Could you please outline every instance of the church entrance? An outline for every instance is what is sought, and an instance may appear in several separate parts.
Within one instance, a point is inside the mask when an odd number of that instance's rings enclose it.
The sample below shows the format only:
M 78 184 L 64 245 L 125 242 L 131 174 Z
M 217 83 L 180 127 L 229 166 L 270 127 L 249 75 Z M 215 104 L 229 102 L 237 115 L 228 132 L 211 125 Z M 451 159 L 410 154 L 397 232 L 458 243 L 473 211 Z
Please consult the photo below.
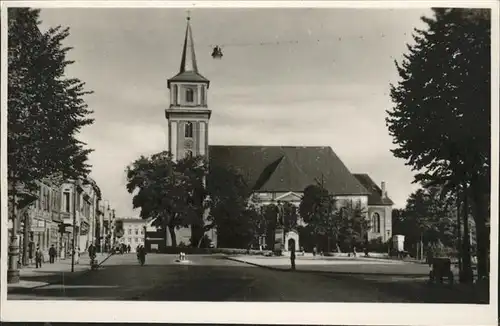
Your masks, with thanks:
M 295 245 L 295 240 L 294 238 L 290 238 L 288 241 L 288 250 L 290 250 L 291 252 L 292 248 L 295 248 L 296 244 Z

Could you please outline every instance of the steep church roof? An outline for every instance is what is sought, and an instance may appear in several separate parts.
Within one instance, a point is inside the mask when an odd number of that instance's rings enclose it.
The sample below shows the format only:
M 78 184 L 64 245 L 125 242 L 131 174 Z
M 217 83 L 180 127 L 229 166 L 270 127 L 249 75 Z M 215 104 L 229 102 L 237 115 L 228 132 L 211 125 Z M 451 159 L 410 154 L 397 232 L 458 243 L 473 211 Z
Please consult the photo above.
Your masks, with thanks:
M 393 201 L 387 196 L 383 197 L 382 194 L 382 190 L 371 178 L 368 174 L 353 174 L 358 180 L 370 193 L 368 200 L 368 205 L 394 205 Z
M 198 70 L 195 52 L 194 43 L 190 22 L 190 18 L 188 16 L 187 21 L 187 25 L 185 35 L 180 68 L 179 73 L 173 77 L 168 80 L 168 88 L 170 88 L 170 82 L 203 82 L 209 84 L 209 80 L 207 79 L 198 72 Z
M 314 184 L 323 177 L 325 187 L 334 195 L 368 195 L 369 193 L 351 173 L 330 147 L 302 147 L 280 146 L 228 146 L 218 145 L 209 147 L 209 158 L 210 166 L 232 167 L 239 171 L 254 191 L 263 192 L 286 192 L 290 191 L 301 192 L 308 186 Z

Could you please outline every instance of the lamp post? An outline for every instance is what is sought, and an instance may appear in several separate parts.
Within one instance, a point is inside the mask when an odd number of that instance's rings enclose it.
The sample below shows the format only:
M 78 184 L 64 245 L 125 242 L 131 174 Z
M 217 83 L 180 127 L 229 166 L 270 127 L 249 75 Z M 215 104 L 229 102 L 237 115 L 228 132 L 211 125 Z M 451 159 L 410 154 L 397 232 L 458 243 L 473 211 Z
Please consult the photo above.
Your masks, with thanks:
M 15 189 L 13 189 L 12 200 L 12 213 L 11 217 L 12 223 L 12 227 L 10 237 L 10 243 L 8 249 L 8 261 L 7 280 L 9 284 L 15 283 L 19 283 L 20 279 L 19 274 L 18 263 L 19 249 L 18 238 L 17 234 L 18 230 L 17 206 Z

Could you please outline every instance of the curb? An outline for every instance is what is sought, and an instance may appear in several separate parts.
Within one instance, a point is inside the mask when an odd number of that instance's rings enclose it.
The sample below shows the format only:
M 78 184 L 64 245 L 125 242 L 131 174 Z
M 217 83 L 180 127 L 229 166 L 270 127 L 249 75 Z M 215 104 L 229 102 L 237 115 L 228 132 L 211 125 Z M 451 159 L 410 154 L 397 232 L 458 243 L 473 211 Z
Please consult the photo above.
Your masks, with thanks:
M 36 289 L 42 288 L 47 286 L 57 284 L 57 283 L 52 282 L 54 283 L 49 283 L 37 286 L 30 288 L 31 290 Z M 92 271 L 91 269 L 86 269 L 88 270 L 83 270 L 81 274 L 76 276 L 75 278 L 81 277 Z M 112 256 L 114 255 L 113 253 L 109 255 L 98 264 L 98 266 L 100 266 L 105 262 Z
M 258 264 L 250 262 L 239 260 L 235 258 L 226 256 L 225 258 L 229 260 L 241 263 L 246 264 L 257 267 L 264 268 L 270 270 L 284 272 L 290 272 L 292 271 L 290 267 L 290 269 L 283 269 L 269 266 L 263 265 Z M 301 271 L 295 270 L 295 272 L 309 272 L 307 271 Z
M 283 269 L 285 268 L 278 268 L 271 266 L 262 265 L 237 259 L 232 257 L 225 257 L 226 259 L 253 266 L 263 268 L 270 270 L 282 272 L 286 272 L 305 273 L 319 275 L 333 275 L 341 277 L 353 277 L 361 275 L 380 276 L 380 275 L 389 276 L 395 276 L 391 274 L 367 273 L 345 272 L 328 271 L 316 270 L 307 270 L 301 269 L 291 270 L 291 268 Z M 424 277 L 425 275 L 417 274 L 406 274 L 401 276 L 414 277 Z

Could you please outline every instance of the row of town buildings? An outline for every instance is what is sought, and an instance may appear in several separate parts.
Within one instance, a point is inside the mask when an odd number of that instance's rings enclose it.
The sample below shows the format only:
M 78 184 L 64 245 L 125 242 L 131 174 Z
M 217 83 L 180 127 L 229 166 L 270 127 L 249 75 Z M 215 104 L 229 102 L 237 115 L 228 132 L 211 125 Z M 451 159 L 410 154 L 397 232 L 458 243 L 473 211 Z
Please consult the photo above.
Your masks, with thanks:
M 38 246 L 47 258 L 50 246 L 55 246 L 59 258 L 70 258 L 74 243 L 76 249 L 80 252 L 85 252 L 91 243 L 97 246 L 99 251 L 109 251 L 116 239 L 114 232 L 115 210 L 111 208 L 108 201 L 102 199 L 101 192 L 94 180 L 87 178 L 82 180 L 58 182 L 47 180 L 37 182 L 37 190 L 32 192 L 34 201 L 27 207 L 16 211 L 19 223 L 17 228 L 21 258 L 25 263 L 32 255 Z M 12 222 L 9 218 L 9 228 L 12 233 Z

